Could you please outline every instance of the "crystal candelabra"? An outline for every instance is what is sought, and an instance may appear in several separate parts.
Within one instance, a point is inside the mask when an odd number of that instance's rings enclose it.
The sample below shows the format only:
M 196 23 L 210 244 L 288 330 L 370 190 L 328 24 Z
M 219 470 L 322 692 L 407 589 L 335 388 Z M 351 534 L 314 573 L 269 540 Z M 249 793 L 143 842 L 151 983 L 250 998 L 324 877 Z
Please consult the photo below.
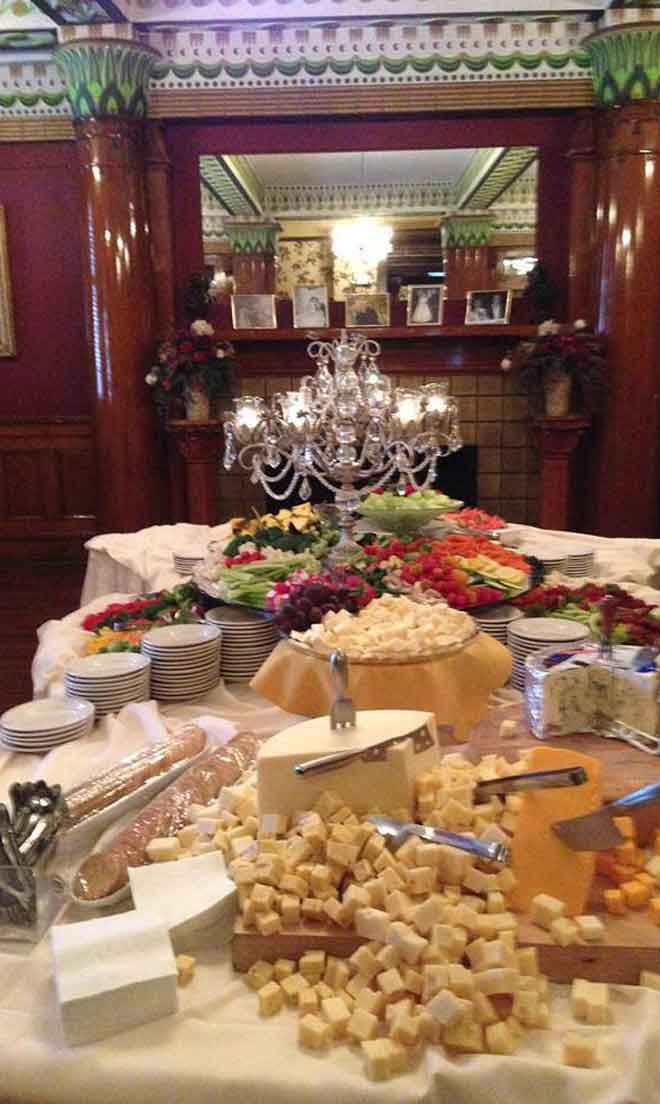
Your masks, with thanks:
M 302 378 L 299 389 L 274 395 L 268 404 L 258 397 L 234 398 L 235 410 L 225 416 L 225 469 L 231 469 L 237 463 L 276 500 L 283 501 L 297 488 L 303 501 L 311 496 L 310 478 L 314 478 L 334 494 L 341 538 L 331 558 L 337 563 L 350 558 L 358 548 L 351 536 L 362 497 L 368 494 L 371 485 L 397 479 L 401 494 L 408 483 L 420 490 L 428 488 L 434 479 L 437 460 L 462 447 L 457 402 L 448 395 L 448 381 L 442 380 L 416 389 L 394 388 L 378 366 L 379 344 L 363 335 L 342 332 L 340 339 L 329 342 L 314 340 L 308 347 L 308 354 L 316 364 L 316 374 Z

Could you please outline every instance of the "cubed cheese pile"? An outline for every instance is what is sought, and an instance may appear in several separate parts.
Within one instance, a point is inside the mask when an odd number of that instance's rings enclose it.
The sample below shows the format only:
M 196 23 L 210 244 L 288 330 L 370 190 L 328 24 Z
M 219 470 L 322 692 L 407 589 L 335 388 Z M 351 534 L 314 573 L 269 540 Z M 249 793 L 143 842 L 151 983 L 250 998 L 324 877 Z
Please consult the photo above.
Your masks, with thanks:
M 635 822 L 630 816 L 614 818 L 614 822 L 624 837 L 624 842 L 609 851 L 600 853 L 597 858 L 596 867 L 598 873 L 605 876 L 612 884 L 612 888 L 605 889 L 603 893 L 604 905 L 609 913 L 623 915 L 630 909 L 647 909 L 649 918 L 655 925 L 660 925 L 660 829 L 655 831 L 650 848 L 641 848 L 638 844 Z

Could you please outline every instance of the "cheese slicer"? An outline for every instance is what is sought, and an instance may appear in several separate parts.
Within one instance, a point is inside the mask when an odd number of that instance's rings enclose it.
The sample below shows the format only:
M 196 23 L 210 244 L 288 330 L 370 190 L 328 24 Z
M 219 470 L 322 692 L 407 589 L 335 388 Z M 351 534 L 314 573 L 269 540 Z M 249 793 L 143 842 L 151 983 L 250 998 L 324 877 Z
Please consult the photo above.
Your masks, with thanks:
M 332 730 L 347 728 L 354 728 L 356 724 L 355 708 L 352 700 L 348 694 L 348 661 L 345 653 L 339 650 L 334 650 L 330 657 L 330 668 L 335 689 L 336 695 L 330 711 L 330 726 Z
M 485 843 L 471 836 L 451 832 L 411 822 L 400 822 L 381 815 L 371 815 L 366 819 L 375 826 L 378 832 L 386 838 L 392 850 L 397 850 L 411 834 L 426 842 L 448 845 L 476 856 L 484 861 L 506 864 L 510 861 L 510 852 L 507 846 L 498 842 Z
M 660 800 L 660 782 L 650 784 L 635 790 L 593 812 L 579 817 L 557 822 L 552 826 L 554 833 L 573 851 L 598 851 L 607 850 L 624 842 L 624 837 L 613 822 L 612 817 L 624 814 L 629 810 L 641 807 Z

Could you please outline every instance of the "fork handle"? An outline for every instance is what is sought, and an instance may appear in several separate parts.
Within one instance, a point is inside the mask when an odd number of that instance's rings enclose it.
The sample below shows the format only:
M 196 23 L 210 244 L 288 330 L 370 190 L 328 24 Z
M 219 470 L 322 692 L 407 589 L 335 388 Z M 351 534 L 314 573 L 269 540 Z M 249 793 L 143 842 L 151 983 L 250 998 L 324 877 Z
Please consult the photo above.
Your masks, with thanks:
M 330 660 L 330 669 L 335 690 L 336 698 L 339 699 L 347 697 L 348 687 L 348 661 L 345 653 L 340 650 L 335 650 L 331 653 Z
M 495 794 L 506 794 L 539 789 L 572 787 L 583 784 L 588 780 L 584 768 L 578 767 L 523 773 L 478 783 L 476 789 L 479 797 Z
M 612 802 L 606 806 L 607 811 L 615 813 L 619 810 L 636 808 L 647 805 L 660 800 L 660 782 L 650 784 L 635 790 Z

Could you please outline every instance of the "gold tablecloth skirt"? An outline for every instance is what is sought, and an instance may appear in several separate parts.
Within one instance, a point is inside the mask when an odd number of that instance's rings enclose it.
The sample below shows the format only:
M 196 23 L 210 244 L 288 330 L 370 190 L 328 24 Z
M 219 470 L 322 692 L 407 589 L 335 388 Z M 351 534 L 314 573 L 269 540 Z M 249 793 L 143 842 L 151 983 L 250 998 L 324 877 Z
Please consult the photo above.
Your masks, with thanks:
M 470 731 L 487 714 L 489 694 L 509 681 L 512 667 L 511 655 L 505 647 L 487 634 L 481 633 L 461 652 L 433 662 L 384 665 L 349 665 L 349 692 L 357 709 L 418 709 L 435 713 L 438 725 L 452 726 L 454 741 L 465 742 Z M 269 700 L 288 712 L 313 717 L 327 714 L 334 698 L 329 666 L 326 660 L 305 655 L 282 640 L 252 679 L 251 686 Z

